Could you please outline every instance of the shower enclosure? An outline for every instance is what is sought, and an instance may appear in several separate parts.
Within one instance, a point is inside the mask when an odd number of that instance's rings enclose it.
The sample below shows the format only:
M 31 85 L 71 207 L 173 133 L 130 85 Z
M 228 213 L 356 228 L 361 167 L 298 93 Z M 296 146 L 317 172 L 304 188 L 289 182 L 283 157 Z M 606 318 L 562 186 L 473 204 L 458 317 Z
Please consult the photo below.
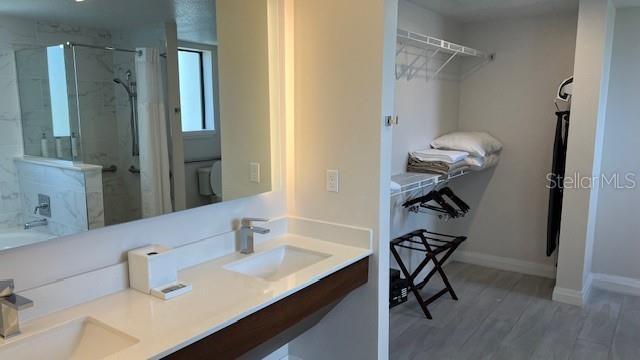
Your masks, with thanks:
M 121 223 L 141 218 L 141 205 L 139 165 L 139 156 L 135 62 L 135 50 L 117 48 L 109 46 L 96 46 L 67 42 L 67 43 L 37 48 L 20 49 L 15 52 L 22 115 L 24 148 L 26 155 L 49 157 L 103 166 L 103 198 L 106 225 Z

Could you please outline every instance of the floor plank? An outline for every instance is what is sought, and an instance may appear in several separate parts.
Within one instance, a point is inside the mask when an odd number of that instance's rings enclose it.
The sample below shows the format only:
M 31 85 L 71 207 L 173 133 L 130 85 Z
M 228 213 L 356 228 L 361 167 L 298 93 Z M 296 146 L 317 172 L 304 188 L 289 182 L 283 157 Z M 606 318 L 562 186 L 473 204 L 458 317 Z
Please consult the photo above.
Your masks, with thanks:
M 462 359 L 555 360 L 579 359 L 592 360 L 604 359 L 619 360 L 640 360 L 640 297 L 626 296 L 595 289 L 587 304 L 582 308 L 550 301 L 554 282 L 550 279 L 519 274 L 452 262 L 444 268 L 461 300 L 457 302 L 445 295 L 429 307 L 435 318 L 427 321 L 412 294 L 408 302 L 390 310 L 390 358 L 404 360 L 447 359 L 458 360 Z M 441 289 L 442 284 L 437 278 L 421 292 L 427 297 Z
M 526 308 L 536 299 L 543 298 L 549 299 L 551 297 L 545 297 L 545 292 L 547 279 L 527 275 L 523 275 L 518 282 L 512 289 L 502 302 L 495 307 L 492 316 L 503 321 L 510 321 L 515 324 Z
M 421 342 L 421 347 L 411 359 L 419 360 L 428 359 L 445 359 L 454 358 L 460 349 L 461 345 L 469 339 L 483 323 L 488 316 L 488 312 L 484 312 L 473 307 L 464 305 L 460 305 L 456 310 L 451 320 L 442 328 L 429 334 L 430 335 Z
M 497 352 L 503 339 L 509 334 L 513 327 L 512 323 L 499 320 L 492 318 L 487 318 L 482 324 L 463 345 L 455 359 L 491 359 Z
M 624 299 L 623 295 L 611 293 L 600 289 L 593 289 L 590 298 L 585 306 L 588 313 L 587 317 L 578 338 L 593 343 L 598 343 L 610 347 L 612 341 Z
M 572 356 L 569 358 L 572 360 L 606 360 L 608 357 L 608 347 L 604 345 L 583 340 L 578 340 L 575 345 L 573 351 Z
M 548 300 L 542 300 L 533 302 L 523 313 L 502 343 L 498 353 L 507 355 L 507 357 L 498 357 L 504 359 L 509 359 L 518 358 L 529 359 L 533 354 L 545 333 L 549 331 L 551 323 L 558 304 Z
M 564 304 L 557 304 L 556 310 L 546 332 L 542 336 L 539 343 L 532 356 L 532 359 L 539 360 L 565 360 L 570 358 L 573 349 L 579 332 L 583 325 L 586 317 L 586 313 L 581 307 Z
M 640 311 L 632 310 L 630 311 L 624 310 L 621 316 L 615 333 L 611 350 L 611 354 L 610 358 L 614 360 L 635 360 L 640 359 Z

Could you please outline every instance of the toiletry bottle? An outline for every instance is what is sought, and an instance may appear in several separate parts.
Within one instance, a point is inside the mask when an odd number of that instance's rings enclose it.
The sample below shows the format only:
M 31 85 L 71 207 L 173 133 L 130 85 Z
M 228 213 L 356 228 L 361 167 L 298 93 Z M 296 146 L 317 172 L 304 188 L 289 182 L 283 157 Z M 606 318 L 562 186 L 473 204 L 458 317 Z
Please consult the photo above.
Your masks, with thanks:
M 73 132 L 71 138 L 71 146 L 72 156 L 74 160 L 77 158 L 78 154 L 78 140 L 75 132 Z
M 57 158 L 63 158 L 62 137 L 57 137 L 55 138 L 55 142 L 56 154 Z
M 45 133 L 42 133 L 41 144 L 41 156 L 45 158 L 49 157 L 48 146 L 48 141 Z

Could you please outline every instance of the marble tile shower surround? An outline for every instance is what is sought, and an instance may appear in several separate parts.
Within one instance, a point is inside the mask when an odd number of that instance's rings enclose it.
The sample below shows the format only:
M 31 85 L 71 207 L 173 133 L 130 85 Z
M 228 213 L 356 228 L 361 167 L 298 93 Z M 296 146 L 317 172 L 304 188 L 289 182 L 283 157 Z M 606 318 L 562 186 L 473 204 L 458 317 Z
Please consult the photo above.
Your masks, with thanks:
M 42 218 L 43 217 L 32 212 L 38 204 L 38 194 L 50 195 L 51 203 L 51 216 L 48 220 L 47 228 L 49 233 L 59 236 L 63 236 L 98 228 L 104 227 L 104 214 L 101 167 L 92 165 L 74 165 L 69 162 L 26 157 L 22 159 L 14 159 L 18 171 L 21 199 L 21 217 L 24 222 Z
M 7 28 L 10 46 L 16 51 L 17 69 L 17 76 L 20 92 L 20 100 L 22 111 L 24 145 L 26 155 L 41 156 L 41 147 L 40 143 L 43 133 L 49 139 L 48 148 L 49 154 L 55 154 L 55 144 L 51 122 L 51 116 L 49 86 L 46 55 L 46 46 L 63 43 L 68 41 L 84 43 L 95 45 L 106 45 L 111 43 L 110 35 L 108 31 L 45 22 L 13 19 L 6 19 L 12 26 Z M 71 131 L 79 134 L 77 107 L 73 75 L 73 63 L 70 50 L 68 53 L 67 68 L 69 91 L 69 106 L 71 122 Z M 63 151 L 66 157 L 71 158 L 71 144 L 69 138 L 63 140 Z M 105 66 L 94 66 L 94 71 Z M 95 59 L 98 64 L 102 59 Z
M 4 23 L 0 21 L 0 87 L 3 91 L 0 97 L 0 228 L 10 228 L 18 226 L 20 222 L 20 212 L 21 200 L 16 168 L 13 162 L 13 158 L 22 155 L 21 121 L 16 78 L 14 54 L 8 40 L 7 30 Z
M 121 87 L 117 85 L 114 95 L 117 122 L 118 156 L 119 160 L 118 167 L 124 170 L 119 174 L 106 174 L 103 178 L 105 186 L 105 194 L 106 224 L 113 224 L 126 222 L 142 218 L 140 183 L 140 175 L 123 171 L 133 165 L 140 168 L 139 158 L 131 156 L 132 140 L 130 130 L 130 105 L 128 95 Z M 159 49 L 164 53 L 165 43 L 164 27 L 160 26 L 149 26 L 139 29 L 123 31 L 111 31 L 113 45 L 119 48 L 132 49 L 140 47 L 151 47 Z M 126 81 L 126 72 L 131 71 L 131 80 L 138 80 L 135 68 L 135 58 L 131 53 L 121 52 L 113 52 L 113 76 Z
M 139 166 L 138 160 L 131 155 L 130 106 L 126 93 L 120 86 L 113 83 L 114 76 L 125 80 L 126 70 L 131 70 L 135 79 L 134 59 L 131 53 L 112 52 L 76 47 L 76 61 L 78 68 L 78 88 L 75 87 L 75 78 L 69 79 L 69 106 L 71 122 L 71 131 L 82 135 L 82 148 L 78 157 L 85 163 L 107 166 L 117 165 L 119 172 L 105 174 L 103 192 L 106 224 L 116 224 L 140 218 L 140 190 L 139 176 L 126 171 L 132 165 Z M 114 45 L 118 47 L 131 48 L 138 46 L 151 46 L 163 49 L 164 43 L 164 31 L 162 26 L 150 26 L 137 30 L 118 31 L 114 37 L 110 31 L 18 19 L 0 16 L 0 85 L 11 82 L 16 92 L 2 99 L 0 105 L 11 104 L 12 106 L 2 106 L 0 111 L 13 108 L 19 126 L 22 117 L 26 155 L 41 156 L 40 142 L 43 132 L 49 139 L 49 154 L 55 154 L 55 143 L 53 137 L 45 46 L 69 41 L 93 45 Z M 6 222 L 15 223 L 16 213 L 10 214 L 0 209 L 0 225 Z M 21 141 L 16 151 L 6 151 L 8 162 L 12 165 L 12 158 L 23 154 Z M 71 154 L 69 138 L 63 140 L 64 154 Z M 68 74 L 73 74 L 73 57 L 68 55 Z M 6 63 L 10 59 L 12 72 L 4 77 Z M 18 69 L 19 73 L 15 71 L 14 52 L 19 59 Z M 5 192 L 11 193 L 8 186 L 2 186 Z M 15 87 L 20 78 L 20 89 Z M 82 129 L 77 119 L 82 118 Z M 22 114 L 19 106 L 22 98 Z
M 112 45 L 111 35 L 108 31 L 9 18 L 2 21 L 0 27 L 4 48 L 13 58 L 13 50 L 18 64 L 13 64 L 15 71 L 8 79 L 15 84 L 19 83 L 20 102 L 17 95 L 8 101 L 21 113 L 25 154 L 41 156 L 40 142 L 43 132 L 49 140 L 49 154 L 56 154 L 51 121 L 50 99 L 45 46 L 69 41 L 93 45 Z M 113 61 L 109 52 L 78 50 L 76 54 L 77 67 L 79 77 L 78 88 L 75 88 L 74 65 L 70 50 L 67 62 L 69 107 L 71 122 L 71 131 L 79 135 L 78 110 L 83 117 L 82 135 L 87 137 L 88 144 L 79 155 L 85 162 L 107 166 L 119 163 L 109 155 L 118 153 L 118 144 L 111 140 L 117 136 L 115 110 L 115 89 L 112 81 Z M 60 202 L 66 204 L 58 219 L 55 214 L 49 226 L 51 232 L 57 235 L 63 235 L 104 226 L 105 208 L 101 174 L 96 174 L 93 183 L 99 183 L 99 188 L 85 192 L 78 189 L 67 189 L 60 196 Z M 0 211 L 0 224 L 7 223 L 11 225 L 24 222 L 31 215 L 29 210 L 20 211 L 20 205 L 32 210 L 33 194 L 35 189 L 47 184 L 25 182 L 23 187 L 31 193 L 20 196 L 18 186 L 14 186 L 18 191 L 5 196 L 15 197 L 18 204 L 18 211 L 11 214 Z M 1 151 L 2 156 L 7 155 L 6 164 L 2 169 L 14 167 L 12 158 L 22 155 L 22 145 L 19 152 Z M 70 138 L 62 140 L 64 154 L 71 154 Z M 111 204 L 126 204 L 127 196 L 125 191 L 122 198 L 116 199 Z M 106 189 L 116 194 L 120 186 L 111 184 Z M 14 175 L 14 183 L 18 184 L 18 178 Z M 8 192 L 9 186 L 1 186 Z M 87 186 L 93 182 L 87 180 Z M 98 141 L 93 141 L 101 135 Z

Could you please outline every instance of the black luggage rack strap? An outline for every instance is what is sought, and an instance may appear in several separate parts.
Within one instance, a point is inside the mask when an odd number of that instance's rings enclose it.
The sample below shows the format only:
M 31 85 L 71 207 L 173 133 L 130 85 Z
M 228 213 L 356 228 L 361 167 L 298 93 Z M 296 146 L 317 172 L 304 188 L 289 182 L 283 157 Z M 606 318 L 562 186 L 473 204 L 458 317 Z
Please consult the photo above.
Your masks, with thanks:
M 408 281 L 408 285 L 419 303 L 425 315 L 429 319 L 433 318 L 427 307 L 430 304 L 448 292 L 454 300 L 459 300 L 442 268 L 442 266 L 458 247 L 462 243 L 468 238 L 464 236 L 455 236 L 431 232 L 421 229 L 397 238 L 391 241 L 391 251 L 403 274 Z M 409 272 L 398 252 L 398 248 L 404 248 L 425 253 L 425 258 L 413 272 Z M 422 297 L 420 291 L 437 272 L 440 275 L 446 287 L 425 301 Z M 434 266 L 422 282 L 415 284 L 415 279 L 420 273 L 431 261 Z M 439 261 L 437 255 L 445 253 Z

